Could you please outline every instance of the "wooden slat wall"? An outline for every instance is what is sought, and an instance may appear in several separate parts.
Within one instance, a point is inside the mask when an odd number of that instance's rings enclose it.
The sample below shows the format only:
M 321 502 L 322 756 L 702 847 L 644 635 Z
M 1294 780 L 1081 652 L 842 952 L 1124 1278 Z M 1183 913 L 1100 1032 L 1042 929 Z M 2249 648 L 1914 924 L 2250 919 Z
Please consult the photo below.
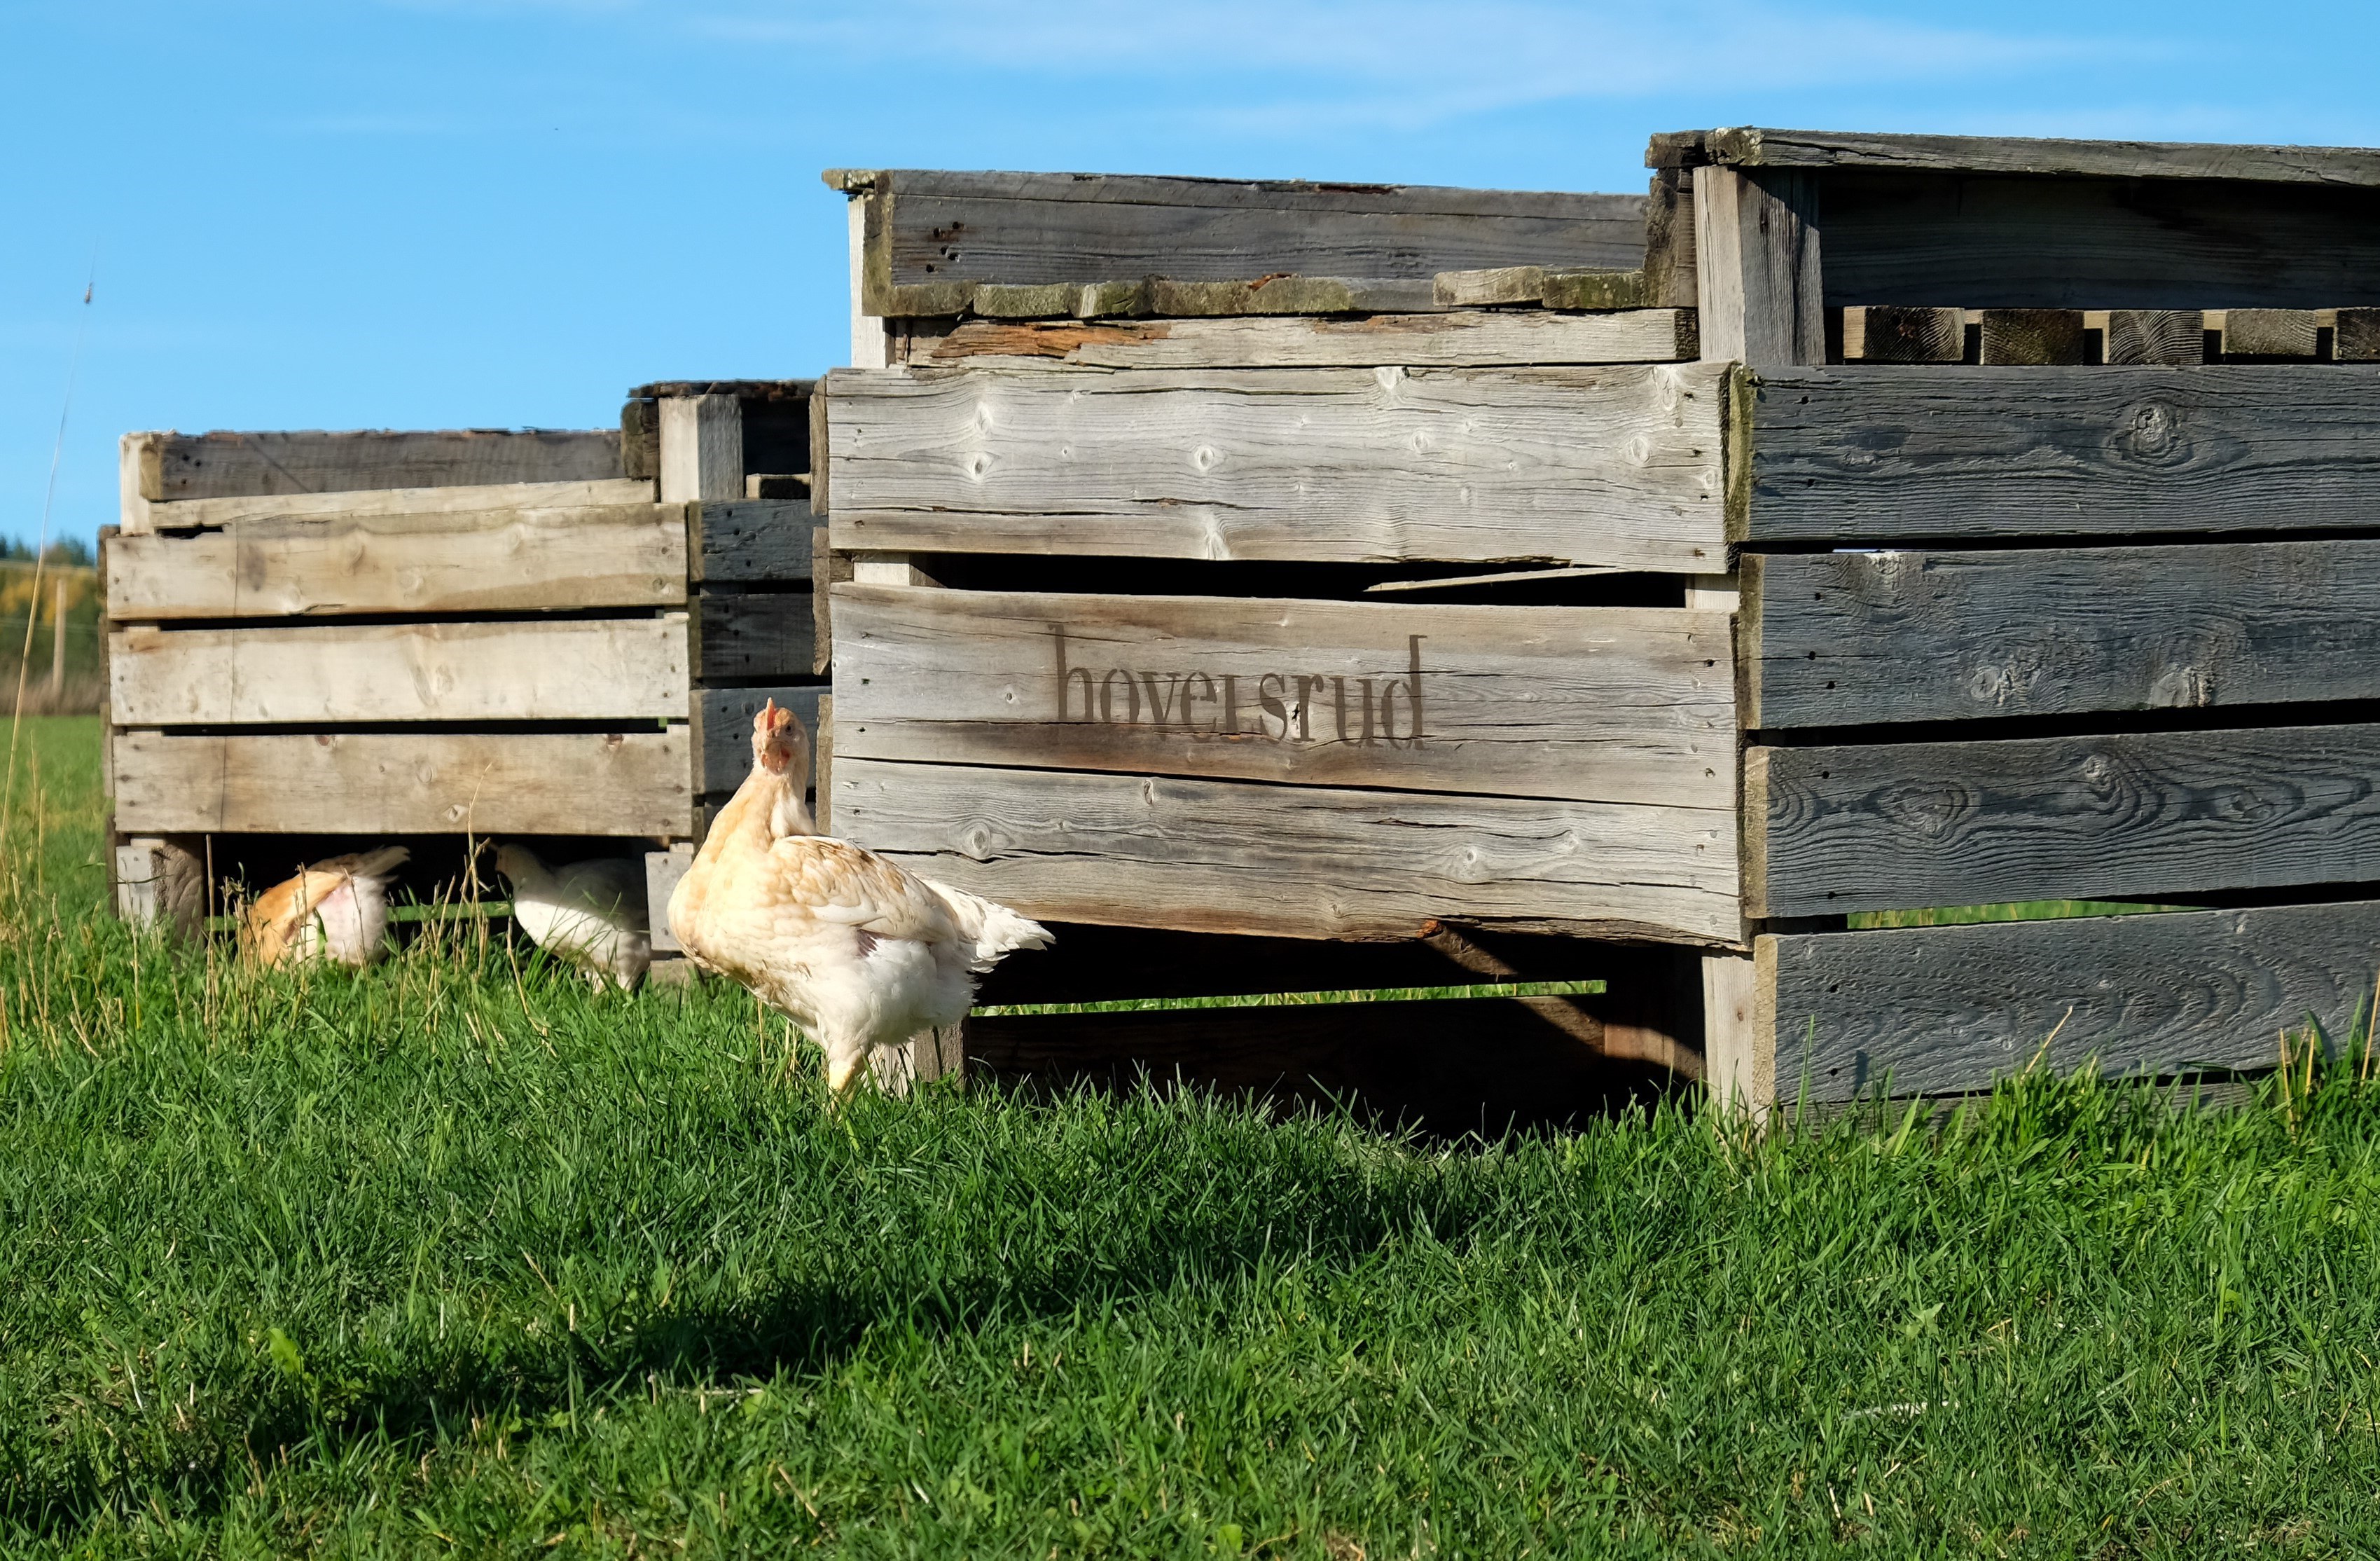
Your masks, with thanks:
M 427 833 L 686 835 L 692 830 L 687 729 L 674 726 L 665 730 L 603 734 L 336 733 L 225 737 L 122 730 L 115 736 L 116 829 L 127 834 L 228 833 L 355 835 Z
M 860 304 L 867 316 L 990 314 L 1330 312 L 1435 308 L 1431 281 L 1438 272 L 1531 264 L 1565 269 L 1632 269 L 1643 264 L 1645 200 L 1636 197 L 1108 176 L 885 170 L 828 173 L 829 183 L 860 198 Z
M 193 435 L 164 433 L 139 436 L 139 496 L 153 502 L 347 491 L 617 480 L 625 475 L 617 430 L 427 431 L 219 433 Z
M 1486 311 L 1335 317 L 1183 319 L 1052 323 L 969 320 L 942 335 L 920 342 L 910 363 L 947 365 L 1010 356 L 1112 369 L 1318 368 L 1521 366 L 1672 361 L 1695 356 L 1694 321 L 1692 310 L 1657 308 L 1589 314 Z
M 1351 938 L 1411 938 L 1435 919 L 1508 928 L 1723 944 L 1740 936 L 1730 811 L 1376 792 L 1128 775 L 887 762 L 838 755 L 832 774 L 834 829 L 937 879 L 996 897 L 1037 917 L 1123 925 L 1145 924 L 1160 910 L 1163 924 L 1183 930 Z
M 844 585 L 835 592 L 837 751 L 860 758 L 1243 778 L 1284 783 L 1726 808 L 1733 801 L 1733 706 L 1725 614 L 1659 609 L 1470 606 L 987 592 Z
M 827 381 L 831 522 L 836 548 L 1330 561 L 1537 559 L 1687 573 L 1721 567 L 1721 366 L 1695 365 L 1551 369 L 1146 372 L 1123 374 L 1051 367 L 928 373 L 839 371 Z

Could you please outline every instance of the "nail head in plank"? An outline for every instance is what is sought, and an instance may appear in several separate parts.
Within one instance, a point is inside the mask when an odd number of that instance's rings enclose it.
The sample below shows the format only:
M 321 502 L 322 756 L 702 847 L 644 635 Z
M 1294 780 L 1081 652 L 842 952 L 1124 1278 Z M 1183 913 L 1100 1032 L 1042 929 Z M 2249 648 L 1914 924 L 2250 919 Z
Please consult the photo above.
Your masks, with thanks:
M 2380 699 L 2380 539 L 1976 551 L 1899 550 L 1745 555 L 1744 579 L 1759 604 L 1738 627 L 1745 726 L 1761 729 Z
M 1041 918 L 1186 930 L 1355 939 L 1406 938 L 1433 919 L 1523 931 L 1728 944 L 1741 933 L 1728 814 L 1674 808 L 1391 793 L 1139 776 L 889 762 L 836 754 L 832 799 L 836 833 L 936 878 Z
M 1940 742 L 1748 750 L 1745 832 L 1747 915 L 1779 917 L 2058 898 L 2121 899 L 2380 880 L 2380 799 L 2370 779 L 2380 767 L 2380 726 L 2359 725 Z M 1750 778 L 1756 754 L 1762 775 L 1757 809 Z
M 480 735 L 443 732 L 193 736 L 135 730 L 117 734 L 117 828 L 138 833 L 436 834 L 689 836 L 692 823 L 689 754 L 686 726 L 658 731 Z
M 2360 902 L 1763 937 L 1757 943 L 1777 1051 L 1777 1093 L 1791 1100 L 1806 1082 L 1812 1101 L 1842 1102 L 1871 1095 L 1888 1080 L 1895 1095 L 1976 1092 L 2039 1060 L 2050 1074 L 2065 1074 L 2094 1059 L 2106 1076 L 2262 1068 L 2276 1062 L 2276 1034 L 2314 1021 L 2344 1039 L 2370 997 L 2380 935 L 2380 903 Z

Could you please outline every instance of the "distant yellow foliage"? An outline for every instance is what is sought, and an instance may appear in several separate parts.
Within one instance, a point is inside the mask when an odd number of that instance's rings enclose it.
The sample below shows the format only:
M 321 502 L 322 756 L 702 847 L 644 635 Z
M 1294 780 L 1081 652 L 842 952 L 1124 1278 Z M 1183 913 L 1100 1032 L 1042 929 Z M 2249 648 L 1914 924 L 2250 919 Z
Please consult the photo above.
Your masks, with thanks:
M 58 582 L 66 582 L 66 607 L 69 614 L 96 595 L 96 570 L 84 567 L 45 565 L 40 570 L 37 589 L 35 568 L 30 563 L 0 563 L 0 621 L 19 620 L 39 593 L 40 622 L 49 622 L 56 611 Z

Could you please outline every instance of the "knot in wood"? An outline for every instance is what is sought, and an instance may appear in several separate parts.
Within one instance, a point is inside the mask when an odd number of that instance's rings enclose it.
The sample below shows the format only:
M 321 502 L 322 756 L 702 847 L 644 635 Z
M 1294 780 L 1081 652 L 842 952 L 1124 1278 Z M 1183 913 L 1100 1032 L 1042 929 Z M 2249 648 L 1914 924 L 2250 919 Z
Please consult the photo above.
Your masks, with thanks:
M 2140 403 L 2127 409 L 2121 418 L 2116 442 L 2120 454 L 2131 459 L 2147 465 L 2174 465 L 2188 457 L 2190 448 L 2180 409 L 2167 402 L 2153 400 Z

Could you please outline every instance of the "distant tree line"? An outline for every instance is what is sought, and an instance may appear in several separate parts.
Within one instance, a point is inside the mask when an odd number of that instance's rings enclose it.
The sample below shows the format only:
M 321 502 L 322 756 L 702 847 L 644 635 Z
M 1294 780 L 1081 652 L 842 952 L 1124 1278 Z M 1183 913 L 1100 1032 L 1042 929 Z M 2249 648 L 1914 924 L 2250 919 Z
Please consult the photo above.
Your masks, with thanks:
M 90 543 L 79 538 L 69 538 L 52 542 L 46 549 L 38 550 L 30 543 L 18 539 L 0 538 L 0 562 L 35 562 L 37 557 L 52 565 L 78 567 L 90 567 L 96 562 Z

